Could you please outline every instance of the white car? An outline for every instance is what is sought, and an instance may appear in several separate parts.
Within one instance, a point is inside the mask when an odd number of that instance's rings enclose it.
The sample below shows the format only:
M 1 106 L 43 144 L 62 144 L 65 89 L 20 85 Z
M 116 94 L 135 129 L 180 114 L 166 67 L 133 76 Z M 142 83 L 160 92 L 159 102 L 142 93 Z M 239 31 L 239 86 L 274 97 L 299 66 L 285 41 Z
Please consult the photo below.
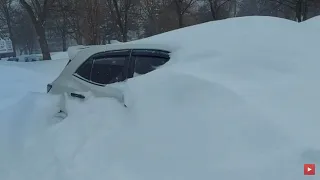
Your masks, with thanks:
M 135 76 L 145 74 L 152 71 L 168 62 L 170 58 L 170 51 L 167 46 L 144 44 L 114 44 L 110 45 L 82 46 L 71 47 L 68 51 L 70 60 L 58 78 L 51 83 L 47 85 L 47 92 L 53 94 L 61 94 L 60 114 L 62 111 L 67 116 L 67 111 L 65 107 L 65 101 L 67 96 L 75 98 L 85 99 L 85 92 L 90 92 L 99 97 L 109 97 L 114 98 L 125 105 L 125 99 L 122 87 L 123 84 L 126 80 Z M 69 50 L 72 50 L 76 52 L 70 52 Z

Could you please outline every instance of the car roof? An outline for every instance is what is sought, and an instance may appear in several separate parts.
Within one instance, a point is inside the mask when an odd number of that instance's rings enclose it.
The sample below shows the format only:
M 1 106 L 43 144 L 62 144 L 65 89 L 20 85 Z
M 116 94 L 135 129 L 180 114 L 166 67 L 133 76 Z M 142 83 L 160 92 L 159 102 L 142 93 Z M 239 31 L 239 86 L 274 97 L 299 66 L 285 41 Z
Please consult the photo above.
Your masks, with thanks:
M 170 46 L 170 45 L 159 44 L 133 43 L 134 41 L 133 42 L 123 43 L 114 44 L 100 45 L 96 45 L 84 46 L 82 45 L 69 47 L 68 49 L 68 53 L 69 59 L 73 60 L 74 59 L 79 60 L 84 58 L 82 56 L 78 56 L 79 52 L 81 54 L 90 54 L 92 55 L 99 52 L 110 51 L 117 50 L 136 49 L 148 49 L 165 51 L 170 52 L 175 48 Z
M 83 46 L 78 46 L 77 52 L 75 53 L 74 57 L 70 57 L 71 60 L 74 61 L 80 61 L 81 63 L 83 62 L 91 56 L 100 52 L 112 51 L 119 50 L 141 49 L 155 50 L 159 50 L 168 52 L 168 53 L 175 48 L 168 46 L 170 45 L 158 44 L 150 44 L 134 43 L 130 43 L 132 42 L 128 43 L 111 44 L 103 45 Z
M 133 43 L 129 42 L 131 43 L 123 43 L 106 45 L 106 50 L 109 51 L 116 50 L 133 49 L 147 49 L 160 50 L 170 52 L 174 49 L 168 45 L 160 44 L 147 44 L 137 43 Z

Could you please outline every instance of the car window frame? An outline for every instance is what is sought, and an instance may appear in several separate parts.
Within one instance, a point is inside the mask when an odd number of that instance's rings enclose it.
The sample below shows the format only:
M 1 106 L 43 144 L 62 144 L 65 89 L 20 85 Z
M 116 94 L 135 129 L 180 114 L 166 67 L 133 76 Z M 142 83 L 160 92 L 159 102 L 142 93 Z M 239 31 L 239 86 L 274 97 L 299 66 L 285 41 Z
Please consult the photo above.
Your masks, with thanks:
M 117 50 L 107 51 L 101 52 L 94 54 L 88 58 L 79 66 L 77 68 L 73 74 L 72 75 L 77 78 L 91 84 L 103 87 L 107 86 L 107 85 L 116 83 L 117 82 L 107 84 L 103 84 L 95 82 L 91 80 L 93 66 L 94 64 L 94 59 L 96 59 L 101 56 L 104 56 L 101 58 L 105 58 L 120 57 L 118 56 L 126 58 L 125 59 L 125 63 L 123 69 L 125 71 L 124 76 L 122 81 L 118 81 L 121 82 L 122 82 L 126 81 L 128 76 L 127 75 L 128 67 L 130 60 L 130 56 L 131 50 L 125 49 L 121 49 L 123 50 Z M 87 79 L 83 77 L 77 73 L 78 70 L 85 62 L 92 60 L 91 68 L 90 73 L 90 79 Z
M 93 63 L 91 69 L 90 78 L 90 82 L 97 85 L 104 86 L 110 84 L 111 84 L 119 82 L 123 82 L 127 79 L 125 71 L 127 71 L 126 64 L 128 63 L 129 57 L 130 56 L 123 56 L 120 55 L 116 56 L 107 56 L 100 59 L 101 58 L 93 59 Z M 122 77 L 121 81 L 117 81 L 112 83 L 109 83 L 105 84 L 96 82 L 92 80 L 92 73 L 96 60 L 99 60 L 106 59 L 106 60 L 104 61 L 110 61 L 108 60 L 107 59 L 112 58 L 114 58 L 115 57 L 122 57 L 120 58 L 124 57 L 124 63 L 122 69 Z
M 162 66 L 170 61 L 171 57 L 170 56 L 170 52 L 165 50 L 153 49 L 132 49 L 131 53 L 130 54 L 130 66 L 128 71 L 130 72 L 130 75 L 129 74 L 128 79 L 130 78 L 134 78 L 135 69 L 136 59 L 135 57 L 137 56 L 140 57 L 153 57 L 167 59 L 167 62 L 162 65 L 160 66 Z M 153 71 L 155 71 L 154 70 L 147 72 L 149 73 Z M 138 51 L 140 51 L 145 51 L 142 53 Z M 144 74 L 140 74 L 143 75 L 145 75 Z M 130 70 L 132 71 L 131 73 Z M 148 73 L 144 73 L 146 74 Z

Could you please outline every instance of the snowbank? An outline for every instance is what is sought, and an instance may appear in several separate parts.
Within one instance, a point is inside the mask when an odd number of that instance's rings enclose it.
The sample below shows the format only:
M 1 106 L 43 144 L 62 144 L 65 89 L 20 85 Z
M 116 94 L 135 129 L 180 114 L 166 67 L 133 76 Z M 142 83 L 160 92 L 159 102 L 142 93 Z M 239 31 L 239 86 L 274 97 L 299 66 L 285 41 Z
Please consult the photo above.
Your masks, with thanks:
M 68 100 L 69 117 L 62 122 L 52 126 L 48 121 L 50 116 L 57 111 L 57 97 L 43 94 L 23 94 L 17 103 L 2 109 L 0 113 L 0 160 L 0 179 L 13 180 L 99 180 L 103 179 L 122 180 L 161 180 L 165 179 L 186 180 L 202 179 L 295 180 L 303 179 L 303 163 L 320 163 L 320 144 L 315 143 L 319 138 L 320 117 L 319 110 L 320 95 L 318 51 L 317 44 L 320 38 L 317 31 L 305 28 L 303 24 L 269 17 L 252 17 L 248 18 L 238 18 L 199 25 L 182 29 L 131 43 L 156 42 L 174 44 L 180 49 L 172 53 L 172 63 L 151 73 L 128 81 L 125 93 L 130 105 L 128 109 L 111 99 L 89 97 L 85 102 Z M 57 69 L 55 73 L 35 72 L 53 79 L 60 71 L 60 65 L 54 66 L 48 62 L 48 68 Z M 33 76 L 34 69 L 24 71 L 15 66 L 12 71 L 27 77 Z M 6 87 L 14 89 L 21 79 L 9 76 L 8 81 L 14 82 Z M 26 88 L 26 92 L 38 87 L 27 79 L 22 79 L 33 86 Z M 0 73 L 5 69 L 10 66 L 0 64 Z M 316 175 L 308 179 L 317 179 Z
M 315 16 L 317 17 L 314 17 L 306 21 L 302 22 L 304 24 L 303 26 L 308 28 L 310 29 L 315 28 L 318 32 L 320 29 L 320 22 L 319 24 L 320 20 L 320 16 Z
M 60 59 L 69 59 L 68 54 L 67 52 L 54 52 L 56 53 L 51 53 L 51 58 L 55 60 Z
M 1 71 L 0 82 L 2 83 L 1 87 L 0 100 L 1 98 L 0 109 L 1 109 L 12 104 L 15 104 L 22 97 L 29 92 L 35 90 L 39 90 L 44 87 L 41 85 L 37 84 L 42 77 L 41 78 L 42 75 L 34 72 L 17 67 L 3 66 L 1 66 Z M 37 80 L 35 82 L 31 82 L 35 80 Z

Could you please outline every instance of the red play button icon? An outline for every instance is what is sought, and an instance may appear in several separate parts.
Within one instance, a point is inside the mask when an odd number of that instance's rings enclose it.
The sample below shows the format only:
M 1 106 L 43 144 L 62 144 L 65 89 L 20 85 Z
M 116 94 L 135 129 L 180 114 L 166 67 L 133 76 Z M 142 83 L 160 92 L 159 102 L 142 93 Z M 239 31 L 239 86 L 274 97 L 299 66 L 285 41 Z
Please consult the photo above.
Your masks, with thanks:
M 315 175 L 315 164 L 304 164 L 304 175 Z

